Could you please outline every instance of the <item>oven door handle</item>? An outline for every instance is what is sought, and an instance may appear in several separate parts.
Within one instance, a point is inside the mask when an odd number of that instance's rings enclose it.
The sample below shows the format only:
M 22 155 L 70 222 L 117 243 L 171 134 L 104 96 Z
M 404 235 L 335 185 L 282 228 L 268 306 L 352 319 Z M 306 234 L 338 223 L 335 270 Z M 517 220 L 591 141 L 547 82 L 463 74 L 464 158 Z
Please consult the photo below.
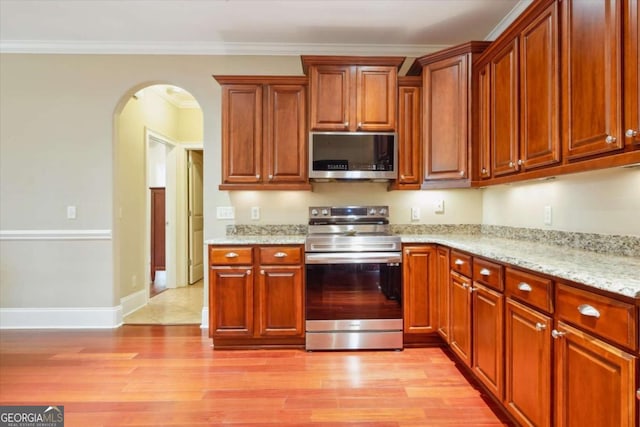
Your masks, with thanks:
M 402 256 L 401 252 L 341 252 L 337 253 L 305 253 L 305 264 L 345 264 L 368 263 L 402 263 Z

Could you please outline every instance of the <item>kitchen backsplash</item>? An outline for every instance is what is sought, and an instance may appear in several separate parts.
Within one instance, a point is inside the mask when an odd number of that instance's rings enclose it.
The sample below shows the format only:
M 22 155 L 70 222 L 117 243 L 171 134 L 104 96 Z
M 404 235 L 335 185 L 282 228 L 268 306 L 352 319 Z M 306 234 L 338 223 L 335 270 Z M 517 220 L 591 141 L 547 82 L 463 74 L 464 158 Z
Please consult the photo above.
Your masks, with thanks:
M 406 235 L 443 234 L 476 234 L 480 237 L 484 236 L 502 238 L 514 240 L 521 240 L 551 244 L 601 253 L 636 257 L 640 257 L 640 237 L 630 236 L 571 232 L 502 226 L 471 224 L 396 224 L 391 226 L 393 233 Z M 225 233 L 229 236 L 257 236 L 280 235 L 305 235 L 308 228 L 306 224 L 280 225 L 255 225 L 239 224 L 237 225 L 227 225 Z

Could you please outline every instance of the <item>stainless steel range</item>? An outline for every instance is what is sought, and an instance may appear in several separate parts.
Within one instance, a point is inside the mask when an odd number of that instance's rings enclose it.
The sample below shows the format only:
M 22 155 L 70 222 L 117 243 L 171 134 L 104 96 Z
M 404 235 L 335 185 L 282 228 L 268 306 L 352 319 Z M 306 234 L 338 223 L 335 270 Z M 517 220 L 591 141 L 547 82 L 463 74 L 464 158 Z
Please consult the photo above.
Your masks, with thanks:
M 306 277 L 306 350 L 371 349 L 401 349 L 403 345 L 401 250 L 401 239 L 390 232 L 388 206 L 347 206 L 343 207 L 309 207 L 309 231 L 305 243 Z

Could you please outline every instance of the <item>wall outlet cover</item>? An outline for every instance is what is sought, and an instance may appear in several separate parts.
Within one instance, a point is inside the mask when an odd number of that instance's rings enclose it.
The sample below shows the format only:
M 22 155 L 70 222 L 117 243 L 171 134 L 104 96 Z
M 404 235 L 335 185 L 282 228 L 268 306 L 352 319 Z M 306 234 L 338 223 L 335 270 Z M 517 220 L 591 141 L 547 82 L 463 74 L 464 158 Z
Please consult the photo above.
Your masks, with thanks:
M 412 207 L 411 210 L 411 219 L 412 221 L 416 221 L 420 220 L 420 208 L 418 207 Z
M 253 206 L 255 207 L 251 207 L 251 220 L 259 220 L 260 218 L 260 207 Z
M 216 218 L 219 219 L 234 219 L 235 215 L 234 208 L 232 207 L 217 207 L 216 212 Z
M 440 214 L 444 213 L 444 200 L 441 199 L 434 202 L 434 212 Z

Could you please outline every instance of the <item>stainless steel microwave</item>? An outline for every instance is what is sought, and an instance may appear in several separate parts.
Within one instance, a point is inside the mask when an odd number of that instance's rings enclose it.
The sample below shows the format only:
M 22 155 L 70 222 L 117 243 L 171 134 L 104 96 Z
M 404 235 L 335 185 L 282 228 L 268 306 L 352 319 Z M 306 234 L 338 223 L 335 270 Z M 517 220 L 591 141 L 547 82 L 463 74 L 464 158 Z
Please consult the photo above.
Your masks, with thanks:
M 397 136 L 394 132 L 382 133 L 358 132 L 311 132 L 309 139 L 309 179 L 354 179 L 389 180 L 397 178 Z

